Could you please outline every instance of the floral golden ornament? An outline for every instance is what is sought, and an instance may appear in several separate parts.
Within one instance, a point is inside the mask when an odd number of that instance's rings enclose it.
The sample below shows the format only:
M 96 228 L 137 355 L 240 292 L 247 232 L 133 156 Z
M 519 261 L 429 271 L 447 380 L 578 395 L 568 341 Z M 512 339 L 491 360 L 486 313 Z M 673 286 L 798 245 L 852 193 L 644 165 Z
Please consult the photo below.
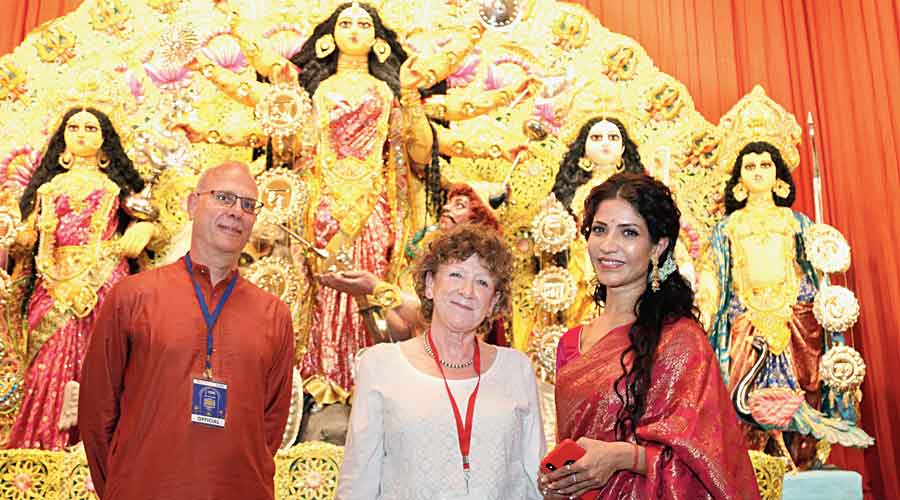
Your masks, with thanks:
M 583 157 L 578 160 L 578 165 L 583 171 L 588 172 L 593 172 L 594 163 L 587 157 Z
M 748 197 L 748 193 L 744 185 L 739 183 L 734 186 L 732 190 L 732 194 L 735 200 L 740 203 L 745 201 Z
M 543 252 L 556 253 L 565 250 L 575 239 L 577 235 L 577 229 L 574 219 L 552 192 L 541 204 L 539 212 L 531 222 L 531 234 L 536 247 Z
M 74 162 L 74 157 L 70 151 L 66 150 L 58 157 L 58 163 L 63 169 L 69 170 Z
M 293 217 L 304 209 L 308 201 L 308 192 L 306 184 L 301 180 L 298 174 L 288 168 L 275 168 L 267 171 L 258 177 L 256 181 L 259 192 L 259 198 L 263 205 L 259 215 L 261 221 L 276 225 L 287 223 Z
M 287 83 L 280 83 L 271 86 L 266 94 L 260 99 L 255 108 L 254 113 L 256 119 L 260 124 L 263 131 L 268 135 L 283 138 L 292 136 L 299 131 L 304 122 L 312 115 L 312 103 L 307 92 L 295 84 Z
M 857 322 L 860 312 L 860 307 L 858 301 L 853 292 L 844 287 L 836 285 L 828 285 L 821 288 L 816 295 L 813 304 L 813 313 L 816 319 L 825 330 L 832 332 L 843 332 L 850 328 Z
M 568 270 L 557 266 L 551 266 L 541 271 L 534 279 L 532 283 L 532 295 L 536 305 L 549 312 L 554 313 L 562 311 L 571 306 L 575 299 L 577 292 L 577 285 L 575 280 Z
M 605 52 L 603 58 L 604 73 L 611 81 L 621 81 L 630 80 L 634 77 L 637 67 L 637 60 L 635 48 L 624 45 L 620 45 Z
M 326 34 L 317 39 L 315 43 L 315 54 L 317 58 L 322 59 L 329 56 L 334 51 L 336 47 L 334 39 L 331 34 Z
M 820 362 L 820 375 L 824 383 L 840 394 L 853 394 L 858 390 L 866 375 L 866 364 L 858 351 L 848 345 L 836 345 L 827 351 L 823 356 Z
M 96 152 L 97 163 L 101 169 L 106 169 L 110 163 L 110 159 L 106 152 L 101 149 Z
M 21 222 L 20 212 L 17 207 L 12 206 L 0 205 L 0 247 L 7 247 L 13 243 L 19 231 Z
M 48 121 L 47 130 L 56 130 L 60 128 L 64 114 L 57 110 L 94 108 L 106 115 L 119 131 L 123 145 L 126 149 L 130 144 L 130 138 L 126 133 L 132 118 L 126 104 L 134 101 L 134 97 L 129 93 L 127 86 L 111 84 L 109 74 L 115 71 L 113 67 L 99 67 L 83 71 L 71 76 L 69 80 L 70 84 L 52 92 L 47 109 L 52 111 L 52 115 L 47 117 Z
M 566 328 L 561 325 L 548 325 L 541 330 L 532 340 L 528 348 L 527 354 L 531 359 L 535 368 L 538 377 L 542 380 L 551 384 L 555 383 L 556 361 L 557 346 L 562 335 L 566 332 Z
M 376 58 L 380 63 L 384 63 L 391 55 L 391 48 L 388 42 L 383 39 L 379 38 L 375 40 L 371 50 L 375 53 Z
M 720 146 L 719 157 L 719 170 L 729 174 L 741 149 L 751 142 L 768 142 L 779 150 L 790 170 L 794 170 L 799 164 L 800 159 L 798 147 L 801 140 L 801 129 L 795 117 L 767 95 L 761 86 L 757 85 L 722 117 L 719 123 L 724 138 Z
M 774 194 L 781 198 L 788 198 L 791 192 L 790 185 L 782 179 L 778 179 L 775 183 L 773 190 Z
M 165 66 L 172 68 L 181 68 L 188 64 L 195 58 L 195 54 L 199 47 L 199 39 L 195 29 L 190 23 L 178 23 L 171 30 L 164 33 L 160 36 L 158 52 L 161 60 Z
M 565 116 L 565 123 L 561 129 L 559 137 L 566 144 L 571 144 L 577 138 L 582 126 L 589 120 L 596 117 L 614 118 L 620 121 L 633 141 L 639 146 L 641 138 L 637 132 L 642 121 L 639 115 L 625 105 L 634 98 L 625 88 L 621 88 L 612 82 L 604 78 L 583 85 L 577 89 L 571 97 L 571 102 L 566 109 L 557 110 L 560 116 Z
M 299 299 L 298 292 L 301 286 L 300 280 L 297 276 L 291 262 L 283 258 L 270 256 L 258 260 L 241 272 L 248 281 L 277 297 L 288 305 Z
M 806 257 L 815 269 L 827 273 L 842 273 L 849 269 L 851 262 L 851 249 L 843 235 L 835 228 L 826 224 L 817 223 L 812 225 L 804 231 L 804 236 Z
M 521 17 L 522 13 L 519 0 L 480 0 L 478 4 L 478 11 L 479 19 L 485 28 L 496 30 L 505 30 L 511 27 Z
M 786 471 L 786 462 L 781 458 L 768 455 L 763 452 L 750 449 L 749 454 L 756 478 L 757 486 L 759 490 L 761 500 L 781 500 L 782 496 L 783 482 Z
M 369 304 L 380 307 L 384 310 L 392 309 L 402 305 L 401 291 L 398 286 L 389 282 L 380 280 L 376 285 L 369 297 Z

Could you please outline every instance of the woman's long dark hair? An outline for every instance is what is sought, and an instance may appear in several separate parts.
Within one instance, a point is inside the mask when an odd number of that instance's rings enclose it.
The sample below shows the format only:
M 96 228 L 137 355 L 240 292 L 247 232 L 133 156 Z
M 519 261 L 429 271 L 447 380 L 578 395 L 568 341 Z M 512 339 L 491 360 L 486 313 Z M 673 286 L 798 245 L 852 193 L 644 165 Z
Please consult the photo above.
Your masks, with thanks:
M 746 206 L 747 200 L 737 201 L 734 196 L 734 188 L 740 183 L 741 169 L 741 164 L 744 156 L 749 153 L 759 154 L 765 152 L 770 154 L 776 169 L 776 177 L 789 185 L 790 189 L 789 195 L 784 198 L 772 193 L 776 206 L 789 207 L 793 204 L 796 194 L 795 185 L 790 171 L 778 148 L 767 142 L 751 142 L 742 148 L 735 160 L 730 177 L 725 186 L 725 209 L 727 215 Z
M 552 190 L 556 197 L 563 205 L 572 210 L 578 210 L 579 207 L 570 207 L 577 188 L 591 179 L 592 174 L 579 167 L 579 160 L 585 156 L 585 146 L 590 130 L 595 124 L 605 120 L 611 122 L 618 128 L 621 135 L 624 147 L 622 158 L 625 172 L 638 173 L 644 173 L 645 169 L 643 165 L 636 145 L 630 137 L 626 129 L 619 119 L 599 116 L 587 121 L 581 128 L 577 137 L 570 145 L 560 165 Z
M 325 35 L 333 35 L 338 17 L 343 10 L 353 5 L 352 1 L 339 5 L 328 18 L 317 26 L 298 52 L 289 60 L 301 70 L 298 77 L 301 85 L 312 98 L 320 83 L 336 73 L 338 64 L 339 49 L 335 49 L 330 55 L 320 59 L 315 54 L 315 42 Z M 375 37 L 383 40 L 389 44 L 391 53 L 383 63 L 379 62 L 373 50 L 368 53 L 368 63 L 369 73 L 376 78 L 385 82 L 398 100 L 400 96 L 400 68 L 407 58 L 407 54 L 394 31 L 386 26 L 375 8 L 359 1 L 358 5 L 372 17 Z M 425 180 L 427 193 L 426 206 L 428 212 L 435 220 L 442 204 L 442 198 L 438 163 L 437 140 L 435 136 L 432 149 L 432 158 L 430 164 L 425 166 Z M 446 92 L 447 88 L 446 82 L 442 81 L 427 89 L 420 90 L 423 97 Z
M 687 282 L 677 270 L 661 282 L 659 291 L 655 292 L 648 285 L 635 304 L 636 321 L 632 325 L 628 333 L 630 344 L 619 358 L 623 373 L 615 382 L 614 389 L 623 404 L 617 414 L 615 427 L 618 440 L 623 440 L 634 433 L 646 407 L 646 400 L 651 380 L 651 372 L 663 325 L 685 317 L 697 319 L 693 303 L 694 293 Z M 654 244 L 667 237 L 669 243 L 659 256 L 660 267 L 674 251 L 680 228 L 680 213 L 667 186 L 646 174 L 618 173 L 592 190 L 585 202 L 581 232 L 587 240 L 590 235 L 590 229 L 598 207 L 604 200 L 619 199 L 628 202 L 640 215 L 646 223 L 651 240 Z M 594 291 L 593 298 L 599 305 L 606 300 L 606 287 L 600 283 Z M 627 366 L 626 359 L 633 355 L 631 366 Z M 647 263 L 648 276 L 651 271 L 651 264 Z M 624 386 L 624 394 L 619 386 Z
M 20 212 L 24 221 L 34 210 L 38 188 L 66 170 L 59 163 L 59 158 L 66 148 L 64 134 L 67 123 L 72 116 L 83 110 L 89 112 L 98 119 L 103 139 L 100 150 L 104 152 L 109 160 L 109 164 L 102 170 L 120 189 L 119 198 L 123 200 L 132 193 L 138 192 L 144 188 L 144 182 L 125 152 L 118 135 L 109 118 L 103 113 L 93 108 L 72 108 L 65 113 L 58 128 L 51 137 L 40 164 L 29 181 L 19 201 Z M 26 313 L 29 300 L 35 285 L 36 273 L 31 273 L 25 283 L 22 311 Z M 120 207 L 118 215 L 118 230 L 122 233 L 131 219 Z M 31 253 L 32 262 L 38 247 L 37 243 Z

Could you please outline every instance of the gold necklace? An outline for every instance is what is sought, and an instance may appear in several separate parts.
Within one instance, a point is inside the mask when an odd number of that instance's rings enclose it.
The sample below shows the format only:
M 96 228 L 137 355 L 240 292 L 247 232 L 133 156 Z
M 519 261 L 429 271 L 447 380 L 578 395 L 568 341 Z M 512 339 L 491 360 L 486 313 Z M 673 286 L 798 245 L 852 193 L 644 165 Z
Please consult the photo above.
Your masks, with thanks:
M 362 72 L 369 73 L 368 60 L 368 55 L 354 56 L 343 54 L 339 54 L 336 72 L 338 73 L 345 72 Z
M 427 338 L 427 335 L 423 335 L 424 342 L 423 340 L 424 349 L 427 355 L 433 359 L 437 359 L 443 367 L 453 369 L 463 369 L 468 367 L 472 365 L 474 361 L 474 356 L 467 361 L 459 363 L 453 363 L 447 362 L 442 359 L 438 359 L 433 352 Z

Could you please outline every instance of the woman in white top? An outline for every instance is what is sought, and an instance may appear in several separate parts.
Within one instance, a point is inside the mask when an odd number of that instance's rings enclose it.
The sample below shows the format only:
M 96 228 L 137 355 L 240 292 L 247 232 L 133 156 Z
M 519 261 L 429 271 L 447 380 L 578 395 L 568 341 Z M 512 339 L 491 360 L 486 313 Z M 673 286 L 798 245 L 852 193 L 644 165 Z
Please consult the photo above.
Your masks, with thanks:
M 342 500 L 393 499 L 401 500 L 468 499 L 477 500 L 540 499 L 536 481 L 539 462 L 545 451 L 535 377 L 526 356 L 516 350 L 488 345 L 475 334 L 508 309 L 513 261 L 507 247 L 494 230 L 475 225 L 461 224 L 435 238 L 417 263 L 415 274 L 416 289 L 428 327 L 419 336 L 398 344 L 379 344 L 368 349 L 360 358 L 345 455 L 340 474 L 336 499 Z

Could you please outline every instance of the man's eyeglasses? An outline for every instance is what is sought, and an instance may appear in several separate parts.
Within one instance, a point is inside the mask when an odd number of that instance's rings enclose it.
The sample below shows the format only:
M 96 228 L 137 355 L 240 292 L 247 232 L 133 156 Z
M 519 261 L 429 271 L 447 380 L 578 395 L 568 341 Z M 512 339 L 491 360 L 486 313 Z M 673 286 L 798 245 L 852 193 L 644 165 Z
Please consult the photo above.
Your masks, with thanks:
M 264 205 L 263 203 L 253 198 L 246 197 L 242 197 L 230 191 L 211 190 L 204 192 L 197 192 L 196 195 L 211 195 L 214 200 L 220 205 L 224 207 L 233 207 L 238 200 L 240 200 L 240 208 L 245 212 L 251 214 L 258 214 Z

